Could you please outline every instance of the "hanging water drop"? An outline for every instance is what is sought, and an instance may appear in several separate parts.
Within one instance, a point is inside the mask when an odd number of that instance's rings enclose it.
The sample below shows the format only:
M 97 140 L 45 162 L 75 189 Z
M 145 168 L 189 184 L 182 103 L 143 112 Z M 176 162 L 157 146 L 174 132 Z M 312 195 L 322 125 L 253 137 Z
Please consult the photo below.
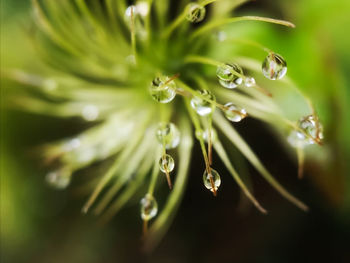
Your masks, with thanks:
M 166 154 L 160 158 L 159 163 L 160 170 L 164 173 L 169 173 L 173 171 L 175 166 L 175 164 L 174 160 L 170 155 Z
M 202 131 L 204 130 L 197 130 L 195 133 L 196 138 L 199 140 L 205 140 L 203 141 L 208 142 L 209 136 L 209 132 L 208 130 Z M 212 128 L 211 131 L 211 138 L 210 138 L 213 143 L 217 138 L 217 134 L 215 130 L 215 129 Z
M 145 15 L 146 17 L 149 11 L 149 4 L 145 2 L 140 2 L 137 4 L 128 6 L 124 14 L 124 20 L 129 29 L 131 30 L 133 24 L 135 32 L 140 39 L 144 40 L 147 36 L 147 32 L 145 29 Z
M 309 115 L 299 120 L 299 127 L 309 136 L 308 141 L 309 139 L 309 144 L 313 144 L 316 142 L 314 141 L 319 141 L 323 139 L 323 126 L 318 122 L 317 118 L 313 115 Z
M 180 141 L 180 133 L 175 124 L 171 123 L 160 123 L 156 131 L 156 136 L 158 140 L 162 145 L 164 144 L 166 149 L 172 149 L 177 147 Z
M 157 203 L 155 199 L 152 195 L 148 194 L 146 194 L 144 198 L 142 198 L 140 202 L 141 206 L 141 218 L 144 220 L 149 220 L 156 216 L 156 215 L 158 211 L 158 207 Z
M 71 181 L 71 170 L 67 168 L 61 168 L 61 169 L 47 173 L 45 179 L 48 184 L 54 188 L 61 190 L 67 188 Z
M 214 101 L 215 103 L 216 99 L 215 96 L 210 92 L 208 90 L 204 90 L 202 91 L 198 91 L 198 92 L 200 96 L 194 96 L 191 100 L 191 105 L 192 107 L 199 115 L 204 116 L 208 115 L 212 113 L 215 107 L 212 102 Z
M 168 103 L 174 99 L 176 95 L 176 86 L 175 82 L 168 77 L 166 76 L 162 76 L 160 77 L 156 77 L 152 82 L 150 88 L 150 93 L 153 99 L 158 102 L 163 103 Z
M 323 138 L 323 126 L 318 122 L 317 118 L 313 115 L 309 115 L 299 120 L 297 125 L 300 130 L 292 130 L 288 138 L 288 142 L 293 146 L 295 147 L 302 148 L 306 146 L 311 144 L 320 143 Z
M 202 21 L 205 17 L 206 11 L 205 7 L 199 4 L 195 3 L 191 3 L 187 5 L 187 11 L 186 19 L 191 22 L 193 23 L 197 23 Z
M 246 110 L 238 106 L 231 102 L 228 103 L 224 105 L 225 108 L 224 113 L 227 119 L 233 122 L 239 122 L 247 116 L 247 114 Z
M 131 23 L 132 16 L 135 16 L 137 12 L 135 11 L 137 10 L 135 5 L 130 5 L 130 7 L 129 5 L 125 11 L 124 18 L 124 19 L 129 26 Z
M 248 87 L 252 87 L 256 85 L 256 81 L 255 81 L 254 77 L 246 77 L 244 81 L 245 86 Z
M 238 64 L 234 63 L 227 63 L 217 67 L 217 69 L 216 74 L 219 80 L 219 83 L 224 87 L 229 89 L 233 89 L 237 87 L 242 84 L 243 80 L 242 78 L 243 74 L 243 70 L 242 69 Z
M 263 62 L 262 67 L 262 71 L 264 76 L 269 79 L 273 80 L 277 80 L 282 78 L 286 75 L 287 71 L 287 64 L 283 57 L 277 54 L 270 52 Z
M 210 169 L 210 173 L 207 172 L 207 170 L 205 170 L 203 176 L 203 180 L 204 186 L 208 189 L 213 192 L 216 192 L 221 184 L 221 180 L 220 176 L 216 170 L 212 169 Z M 214 190 L 213 188 L 214 185 Z

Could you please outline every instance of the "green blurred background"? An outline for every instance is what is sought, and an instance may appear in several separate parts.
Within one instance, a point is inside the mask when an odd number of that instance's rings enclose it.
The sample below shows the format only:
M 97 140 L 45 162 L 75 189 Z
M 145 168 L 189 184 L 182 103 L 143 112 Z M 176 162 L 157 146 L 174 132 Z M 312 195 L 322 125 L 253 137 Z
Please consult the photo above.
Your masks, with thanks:
M 325 144 L 322 148 L 314 147 L 309 150 L 304 181 L 297 180 L 295 158 L 272 132 L 259 122 L 252 120 L 238 128 L 274 175 L 289 189 L 307 203 L 311 209 L 309 213 L 303 213 L 284 200 L 263 181 L 254 170 L 250 169 L 257 197 L 270 212 L 268 216 L 263 216 L 253 209 L 246 206 L 240 198 L 237 186 L 233 184 L 224 184 L 218 198 L 214 199 L 204 191 L 198 180 L 199 173 L 195 164 L 201 162 L 200 157 L 194 155 L 192 163 L 191 175 L 185 196 L 175 220 L 160 246 L 151 254 L 145 255 L 140 252 L 141 221 L 138 216 L 138 204 L 129 204 L 109 225 L 99 226 L 94 217 L 79 213 L 85 199 L 76 181 L 67 191 L 55 191 L 46 186 L 44 180 L 45 170 L 41 168 L 33 149 L 42 143 L 73 134 L 83 128 L 76 120 L 62 120 L 43 117 L 4 107 L 7 94 L 12 93 L 2 80 L 1 91 L 1 257 L 2 262 L 174 262 L 350 262 L 350 118 L 348 113 L 350 98 L 350 36 L 347 32 L 350 25 L 350 0 L 258 0 L 244 5 L 237 10 L 237 14 L 257 14 L 290 20 L 298 26 L 289 34 L 268 25 L 247 24 L 245 35 L 284 55 L 289 65 L 288 73 L 313 100 L 325 128 Z M 1 69 L 18 68 L 40 73 L 40 64 L 26 36 L 26 26 L 30 17 L 30 1 L 10 0 L 1 0 Z M 262 141 L 256 134 L 257 129 L 261 130 L 260 137 L 268 138 Z

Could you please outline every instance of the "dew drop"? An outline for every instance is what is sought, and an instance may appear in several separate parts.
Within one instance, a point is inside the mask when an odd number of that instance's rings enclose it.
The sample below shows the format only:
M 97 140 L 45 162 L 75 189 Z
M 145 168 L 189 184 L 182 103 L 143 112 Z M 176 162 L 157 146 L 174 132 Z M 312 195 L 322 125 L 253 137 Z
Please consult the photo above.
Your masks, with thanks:
M 217 101 L 216 100 L 215 96 L 212 93 L 207 90 L 198 91 L 199 95 L 200 93 L 200 97 L 198 96 L 194 96 L 191 100 L 191 105 L 192 107 L 199 115 L 204 116 L 208 115 L 212 113 L 215 107 L 209 100 L 213 101 Z M 207 100 L 203 99 L 206 98 Z
M 175 166 L 175 164 L 174 160 L 170 155 L 166 154 L 160 158 L 159 163 L 160 170 L 164 173 L 169 173 L 173 171 Z
M 206 169 L 204 172 L 203 177 L 203 182 L 205 187 L 211 191 L 214 192 L 214 190 L 217 191 L 219 187 L 221 184 L 221 180 L 220 176 L 216 170 L 212 169 L 211 170 L 209 174 Z M 212 185 L 211 179 L 212 177 L 213 184 L 213 185 Z M 213 186 L 214 185 L 215 189 L 214 189 L 213 189 Z
M 252 87 L 256 85 L 256 81 L 255 81 L 254 77 L 246 77 L 244 81 L 245 86 L 248 87 Z
M 202 139 L 206 142 L 208 142 L 209 136 L 209 132 L 208 130 L 202 131 L 203 130 L 199 131 L 197 130 L 195 133 L 196 138 L 200 140 L 201 139 Z M 215 130 L 216 129 L 211 129 L 211 141 L 214 142 L 217 138 L 217 134 Z
M 224 113 L 227 119 L 233 122 L 239 122 L 247 116 L 247 114 L 246 110 L 242 108 L 231 102 L 228 103 L 224 105 L 225 108 Z
M 156 77 L 152 82 L 150 88 L 150 93 L 153 99 L 158 102 L 163 103 L 168 103 L 174 99 L 176 95 L 176 85 L 174 81 L 169 79 L 170 78 L 166 76 L 162 76 L 160 77 Z
M 92 104 L 90 104 L 85 106 L 84 106 L 82 110 L 82 117 L 87 121 L 94 121 L 98 118 L 99 114 L 99 110 L 98 107 Z
M 321 141 L 323 138 L 323 127 L 316 119 L 314 115 L 309 115 L 300 119 L 298 122 L 298 127 L 304 132 L 302 132 L 298 130 L 292 130 L 288 138 L 288 142 L 294 147 L 297 147 L 302 148 L 306 146 L 311 144 L 315 144 L 315 141 Z
M 147 35 L 147 31 L 145 29 L 145 16 L 148 14 L 149 10 L 149 4 L 143 1 L 142 1 L 137 4 L 128 6 L 124 14 L 124 20 L 127 26 L 131 29 L 132 24 L 134 24 L 135 33 L 142 39 L 145 39 Z M 133 18 L 133 23 L 132 21 Z
M 135 15 L 136 14 L 136 10 L 137 10 L 135 5 L 130 5 L 130 7 L 129 5 L 125 11 L 124 18 L 127 23 L 130 23 L 132 15 Z
M 193 23 L 197 23 L 202 21 L 205 17 L 206 13 L 206 11 L 205 7 L 199 4 L 195 3 L 191 3 L 187 5 L 187 12 L 186 19 L 191 22 Z
M 268 55 L 263 62 L 262 67 L 262 71 L 264 76 L 269 79 L 273 80 L 277 80 L 282 78 L 286 75 L 287 71 L 287 64 L 283 57 L 277 54 L 273 53 L 269 53 Z
M 158 126 L 156 133 L 156 136 L 158 140 L 161 144 L 164 144 L 166 149 L 172 149 L 177 147 L 180 141 L 180 133 L 175 124 L 171 123 L 160 123 Z
M 243 76 L 243 71 L 241 67 L 238 64 L 234 63 L 227 63 L 217 67 L 217 70 L 216 74 L 219 80 L 219 83 L 224 87 L 230 89 L 236 88 L 238 86 L 242 84 L 243 80 L 241 76 L 242 74 Z
M 158 211 L 158 207 L 157 203 L 155 199 L 152 195 L 148 194 L 145 194 L 147 195 L 143 198 L 142 198 L 140 202 L 141 206 L 141 218 L 144 220 L 149 220 L 156 216 L 156 215 Z
M 61 190 L 67 188 L 71 181 L 71 170 L 67 168 L 61 168 L 61 169 L 54 171 L 52 171 L 46 174 L 45 179 L 48 184 L 54 188 Z
M 149 12 L 150 8 L 149 3 L 146 1 L 141 1 L 137 2 L 136 6 L 136 10 L 138 14 L 139 14 L 143 17 L 147 16 Z

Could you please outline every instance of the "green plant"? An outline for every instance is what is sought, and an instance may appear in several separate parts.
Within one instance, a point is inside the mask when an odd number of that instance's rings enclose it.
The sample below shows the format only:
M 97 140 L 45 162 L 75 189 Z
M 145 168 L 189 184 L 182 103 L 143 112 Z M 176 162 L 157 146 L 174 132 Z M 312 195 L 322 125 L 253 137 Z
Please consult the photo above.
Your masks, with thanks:
M 212 156 L 214 149 L 244 193 L 262 213 L 267 213 L 243 182 L 233 166 L 220 138 L 225 135 L 242 153 L 270 184 L 287 199 L 303 210 L 307 210 L 307 206 L 289 193 L 279 184 L 228 121 L 239 122 L 249 115 L 267 123 L 284 133 L 290 132 L 288 140 L 297 150 L 300 164 L 299 175 L 302 176 L 303 147 L 310 144 L 321 144 L 322 127 L 309 99 L 304 96 L 286 76 L 287 66 L 283 57 L 254 41 L 229 36 L 219 29 L 223 26 L 244 21 L 261 21 L 291 27 L 295 26 L 289 22 L 256 16 L 228 17 L 232 10 L 245 1 L 204 0 L 197 3 L 182 0 L 176 6 L 169 1 L 137 1 L 135 5 L 127 6 L 126 1 L 93 1 L 77 0 L 73 1 L 33 0 L 34 19 L 37 26 L 32 39 L 40 57 L 51 66 L 41 76 L 16 70 L 6 70 L 4 76 L 33 89 L 32 94 L 12 99 L 15 103 L 29 111 L 65 118 L 78 115 L 95 125 L 77 136 L 44 146 L 43 153 L 47 164 L 55 169 L 47 174 L 47 181 L 57 188 L 64 189 L 69 185 L 73 173 L 97 161 L 112 159 L 112 163 L 98 181 L 92 194 L 83 208 L 86 214 L 94 204 L 94 212 L 101 215 L 101 220 L 107 221 L 120 210 L 130 198 L 148 181 L 148 188 L 141 202 L 141 216 L 144 222 L 144 230 L 149 246 L 154 246 L 166 231 L 178 206 L 185 188 L 194 136 L 199 141 L 205 164 L 203 178 L 204 186 L 216 195 L 221 183 L 220 174 L 213 169 Z M 289 120 L 274 100 L 270 91 L 262 86 L 273 80 L 280 81 L 281 89 L 289 86 L 288 92 L 300 94 L 308 106 L 309 114 L 296 123 Z M 232 57 L 227 53 L 228 61 L 221 61 L 219 48 L 225 42 L 234 45 L 249 45 L 266 53 L 263 63 L 248 57 Z M 158 208 L 154 193 L 160 170 L 164 175 L 171 191 L 163 209 L 148 231 L 148 222 L 156 216 Z M 266 79 L 256 84 L 255 79 L 259 77 L 261 69 Z M 206 14 L 210 4 L 219 6 L 211 9 L 211 15 Z M 171 178 L 173 170 L 177 173 L 174 185 Z M 169 19 L 174 13 L 178 13 L 174 19 Z

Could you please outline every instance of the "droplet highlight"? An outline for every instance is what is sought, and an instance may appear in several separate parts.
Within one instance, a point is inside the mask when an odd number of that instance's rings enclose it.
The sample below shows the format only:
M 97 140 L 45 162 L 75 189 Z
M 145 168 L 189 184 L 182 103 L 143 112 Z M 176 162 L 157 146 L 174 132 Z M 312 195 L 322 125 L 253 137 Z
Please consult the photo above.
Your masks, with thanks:
M 216 170 L 212 169 L 210 169 L 210 173 L 207 172 L 207 170 L 205 170 L 203 176 L 203 180 L 204 186 L 208 189 L 213 192 L 216 192 L 220 186 L 221 184 L 221 180 L 220 176 Z M 214 190 L 213 188 L 214 185 Z
M 292 130 L 289 136 L 288 137 L 288 141 L 293 147 L 302 148 L 308 145 L 309 145 L 322 142 L 323 136 L 323 126 L 318 122 L 317 118 L 313 115 L 309 115 L 299 120 L 297 125 L 300 130 Z
M 154 197 L 152 195 L 148 194 L 147 193 L 145 197 L 141 199 L 140 203 L 141 205 L 141 218 L 144 220 L 149 220 L 153 218 L 157 215 L 158 210 L 158 206 L 156 201 Z
M 208 142 L 209 136 L 209 132 L 208 130 L 202 131 L 204 130 L 197 130 L 195 133 L 196 138 L 199 140 L 203 139 L 206 142 Z M 216 130 L 212 128 L 211 131 L 211 138 L 210 138 L 213 143 L 217 138 L 217 135 Z
M 61 168 L 61 169 L 54 171 L 52 171 L 46 174 L 45 179 L 46 181 L 50 186 L 59 190 L 62 190 L 68 187 L 71 181 L 71 170 L 67 168 Z
M 277 80 L 282 78 L 286 75 L 287 71 L 287 64 L 283 57 L 275 53 L 269 53 L 267 57 L 264 60 L 262 66 L 262 72 L 265 77 L 271 80 Z
M 252 87 L 256 85 L 256 82 L 254 77 L 246 77 L 244 81 L 244 85 L 247 87 Z
M 180 133 L 175 124 L 171 123 L 160 123 L 156 131 L 156 136 L 160 144 L 165 145 L 166 150 L 167 149 L 172 149 L 177 147 L 180 141 Z
M 224 87 L 229 89 L 233 89 L 236 88 L 243 83 L 243 79 L 242 78 L 243 74 L 243 70 L 242 69 L 238 64 L 234 63 L 225 63 L 225 64 L 218 66 L 217 69 L 216 74 L 218 78 L 220 84 Z
M 160 158 L 159 163 L 160 170 L 164 173 L 169 173 L 173 171 L 175 166 L 175 164 L 174 160 L 170 155 L 166 154 Z
M 206 13 L 206 11 L 205 7 L 199 4 L 195 3 L 191 3 L 187 5 L 187 12 L 186 19 L 191 22 L 193 23 L 197 23 L 202 21 L 205 17 Z
M 99 111 L 98 107 L 92 104 L 91 104 L 84 106 L 82 110 L 82 117 L 87 121 L 96 121 L 99 116 Z
M 235 104 L 231 102 L 228 103 L 224 105 L 225 109 L 224 111 L 225 117 L 229 120 L 233 122 L 239 122 L 247 116 L 247 114 L 246 110 Z
M 199 115 L 204 116 L 211 114 L 215 108 L 215 105 L 212 104 L 212 100 L 214 103 L 216 100 L 215 96 L 210 92 L 207 90 L 201 90 L 203 91 L 198 91 L 198 94 L 201 96 L 194 96 L 191 100 L 191 106 Z
M 175 98 L 176 94 L 176 86 L 175 82 L 168 77 L 166 76 L 162 76 L 160 77 L 156 77 L 152 82 L 150 88 L 150 93 L 153 99 L 158 102 L 163 103 L 168 103 L 172 101 Z

